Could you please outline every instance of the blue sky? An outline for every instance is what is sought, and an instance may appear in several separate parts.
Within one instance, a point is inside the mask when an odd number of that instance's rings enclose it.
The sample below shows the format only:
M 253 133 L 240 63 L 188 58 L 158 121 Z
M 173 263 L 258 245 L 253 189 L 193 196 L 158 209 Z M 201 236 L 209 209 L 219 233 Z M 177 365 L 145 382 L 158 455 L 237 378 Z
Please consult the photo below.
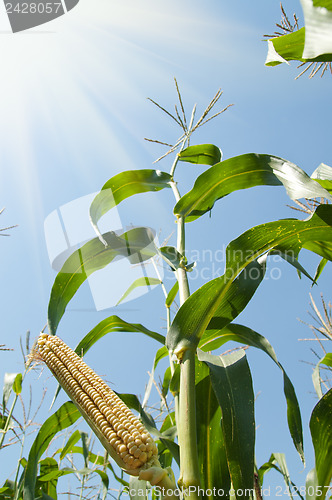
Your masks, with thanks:
M 9 238 L 1 238 L 1 342 L 16 351 L 1 354 L 1 373 L 23 370 L 18 340 L 29 329 L 34 339 L 46 323 L 48 298 L 55 276 L 49 261 L 44 232 L 44 221 L 55 209 L 98 191 L 111 176 L 123 170 L 152 167 L 152 162 L 164 152 L 164 147 L 145 142 L 144 137 L 172 142 L 180 135 L 173 122 L 146 100 L 149 96 L 171 110 L 177 98 L 172 77 L 177 78 L 189 115 L 195 102 L 200 112 L 220 87 L 224 92 L 219 109 L 233 102 L 233 107 L 198 132 L 192 143 L 216 143 L 223 151 L 224 159 L 248 152 L 275 154 L 294 162 L 310 174 L 322 162 L 332 165 L 329 136 L 331 125 L 330 75 L 310 80 L 305 76 L 295 82 L 296 65 L 265 68 L 266 45 L 262 35 L 274 32 L 274 24 L 280 20 L 279 1 L 234 2 L 206 1 L 150 1 L 80 0 L 78 6 L 65 16 L 39 28 L 13 35 L 9 33 L 4 12 L 0 11 L 2 76 L 0 83 L 0 205 L 7 208 L 0 218 L 0 227 L 18 224 Z M 310 337 L 312 332 L 297 320 L 308 321 L 310 283 L 285 264 L 272 262 L 270 268 L 279 267 L 281 279 L 266 279 L 238 321 L 266 336 L 271 342 L 294 384 L 302 407 L 308 470 L 314 465 L 307 422 L 315 402 L 311 380 L 311 367 L 300 360 L 315 362 L 310 343 L 297 340 Z M 213 267 L 205 250 L 211 249 L 213 254 L 252 225 L 298 214 L 285 207 L 290 201 L 281 187 L 255 189 L 236 193 L 218 203 L 212 213 L 187 226 L 187 249 L 200 257 L 199 269 Z M 294 483 L 304 484 L 305 473 L 293 447 L 287 429 L 281 374 L 264 355 L 250 349 L 248 355 L 252 370 L 257 401 L 257 465 L 268 459 L 271 452 L 285 451 Z M 87 354 L 87 361 L 119 391 L 142 395 L 157 345 L 153 341 L 130 335 L 110 334 Z M 162 292 L 158 289 L 116 308 L 97 311 L 88 286 L 84 286 L 71 303 L 57 332 L 72 347 L 100 320 L 113 314 L 164 333 L 165 315 Z M 169 191 L 159 195 L 140 196 L 123 204 L 119 212 L 123 225 L 149 225 L 157 231 L 162 241 L 173 233 L 175 227 L 171 213 L 172 197 Z M 181 194 L 190 189 L 195 177 L 203 169 L 184 164 L 177 167 Z M 28 382 L 35 388 L 49 387 L 47 398 L 51 399 L 54 384 L 46 370 L 40 375 L 31 372 Z M 331 271 L 328 265 L 319 283 L 312 292 L 318 301 L 321 291 L 329 301 Z M 318 261 L 303 252 L 302 261 L 312 274 Z M 301 19 L 300 2 L 288 1 L 284 5 L 291 16 L 294 9 Z M 206 275 L 197 273 L 190 283 L 192 291 L 202 284 Z M 158 164 L 159 169 L 169 171 L 171 159 L 167 158 Z M 2 454 L 15 460 L 15 453 L 9 448 Z M 2 470 L 0 480 L 5 479 L 14 467 L 9 464 L 9 472 Z M 282 484 L 280 479 L 271 475 L 272 484 Z M 39 421 L 47 417 L 45 406 Z

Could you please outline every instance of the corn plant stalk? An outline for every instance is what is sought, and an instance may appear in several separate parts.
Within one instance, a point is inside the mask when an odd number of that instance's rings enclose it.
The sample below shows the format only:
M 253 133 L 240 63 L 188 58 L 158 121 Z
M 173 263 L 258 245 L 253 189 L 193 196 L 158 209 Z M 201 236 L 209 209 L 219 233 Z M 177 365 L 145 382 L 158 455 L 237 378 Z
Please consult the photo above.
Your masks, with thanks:
M 196 349 L 194 347 L 185 352 L 180 362 L 180 383 L 179 406 L 178 436 L 180 451 L 180 471 L 179 486 L 185 489 L 190 487 L 188 496 L 193 500 L 199 499 L 198 490 L 200 483 L 197 441 L 196 418 L 195 385 L 195 357 Z M 179 285 L 180 305 L 183 304 L 190 294 L 186 268 L 180 268 L 176 272 L 177 278 Z M 185 254 L 185 219 L 180 215 L 177 220 L 177 250 L 184 258 Z M 173 180 L 172 189 L 177 202 L 180 198 L 180 194 L 175 182 Z M 179 159 L 177 154 L 171 170 L 173 176 Z M 183 141 L 180 151 L 181 152 L 189 140 L 190 131 L 187 136 Z M 194 115 L 194 110 L 191 121 L 192 126 Z

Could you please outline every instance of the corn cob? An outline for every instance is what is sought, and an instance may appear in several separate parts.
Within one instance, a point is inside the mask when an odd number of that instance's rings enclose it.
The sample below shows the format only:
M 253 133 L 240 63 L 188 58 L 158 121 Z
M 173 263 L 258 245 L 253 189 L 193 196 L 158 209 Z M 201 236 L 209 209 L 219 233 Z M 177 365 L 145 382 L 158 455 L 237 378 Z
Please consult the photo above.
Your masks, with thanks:
M 161 470 L 157 455 L 157 448 L 153 439 L 140 421 L 123 402 L 92 369 L 87 366 L 79 356 L 58 337 L 41 333 L 38 339 L 37 354 L 46 364 L 83 416 L 110 455 L 122 469 L 131 475 L 138 476 L 141 472 L 151 468 Z

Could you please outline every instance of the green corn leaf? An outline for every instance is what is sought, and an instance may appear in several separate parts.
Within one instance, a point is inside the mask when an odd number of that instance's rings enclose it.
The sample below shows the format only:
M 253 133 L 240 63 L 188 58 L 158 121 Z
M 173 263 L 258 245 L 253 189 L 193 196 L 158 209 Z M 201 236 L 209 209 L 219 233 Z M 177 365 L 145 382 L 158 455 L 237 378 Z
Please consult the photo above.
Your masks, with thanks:
M 104 465 L 104 457 L 95 454 L 89 451 L 88 458 L 91 463 L 95 463 L 97 465 Z M 70 449 L 70 453 L 75 454 L 79 454 L 83 456 L 83 448 L 80 446 L 72 446 Z M 74 434 L 78 433 L 78 442 L 81 438 L 81 434 L 78 430 L 74 432 Z M 63 449 L 59 449 L 54 455 L 62 452 Z
M 198 145 L 190 146 L 182 151 L 179 155 L 179 160 L 184 162 L 188 162 L 194 164 L 214 165 L 220 162 L 222 157 L 222 153 L 220 149 L 216 146 L 211 144 L 204 144 Z
M 49 497 L 57 500 L 57 481 L 61 474 L 59 474 L 59 469 L 57 461 L 54 458 L 48 457 L 39 462 L 40 472 L 39 476 L 37 478 L 37 482 L 36 486 L 38 493 L 43 495 L 45 494 Z
M 5 373 L 4 377 L 3 394 L 3 399 L 2 403 L 3 411 L 4 412 L 8 402 L 11 392 L 13 388 L 13 385 L 18 374 L 16 373 Z
M 330 6 L 330 0 L 299 0 L 301 1 L 306 29 L 305 34 L 305 43 L 302 57 L 308 59 L 314 59 L 318 61 L 321 58 L 326 61 L 332 61 L 332 13 L 329 8 Z
M 165 435 L 170 432 L 172 436 L 176 436 L 175 417 L 175 413 L 174 411 L 172 412 L 167 414 L 167 415 L 164 420 L 160 429 L 161 434 Z
M 109 179 L 104 185 L 101 190 L 94 199 L 90 207 L 90 220 L 99 237 L 102 236 L 97 225 L 100 218 L 106 213 L 124 200 L 134 195 L 146 192 L 155 192 L 165 188 L 170 187 L 171 176 L 167 173 L 156 170 L 132 170 L 122 172 Z
M 159 252 L 161 256 L 165 261 L 171 268 L 173 271 L 177 270 L 180 266 L 184 259 L 182 255 L 178 252 L 176 248 L 172 246 L 164 246 L 159 249 Z M 185 264 L 186 262 L 186 258 L 184 263 Z
M 167 348 L 164 346 L 159 349 L 158 350 L 156 354 L 154 359 L 152 368 L 147 386 L 145 392 L 142 404 L 143 408 L 147 405 L 153 385 L 154 381 L 154 376 L 155 370 L 160 360 L 169 354 L 168 353 Z
M 55 335 L 59 323 L 63 315 L 68 304 L 80 287 L 91 274 L 96 271 L 104 268 L 118 256 L 127 257 L 132 264 L 139 263 L 152 257 L 155 253 L 154 242 L 154 234 L 150 228 L 135 228 L 118 237 L 115 233 L 107 233 L 102 236 L 107 243 L 107 247 L 97 238 L 92 239 L 81 248 L 73 253 L 67 260 L 58 274 L 53 285 L 48 310 L 48 322 L 50 334 Z
M 13 499 L 16 495 L 19 500 L 23 499 L 21 495 L 21 497 L 18 496 L 20 492 L 17 491 L 17 486 L 14 481 L 8 479 L 6 480 L 5 480 L 3 485 L 0 489 L 0 500 L 6 500 Z
M 293 499 L 293 495 L 292 492 L 296 492 L 299 497 L 304 500 L 302 494 L 301 496 L 300 491 L 292 481 L 291 481 L 285 457 L 284 453 L 272 453 L 269 461 L 261 466 L 258 471 L 258 475 L 260 480 L 260 484 L 263 485 L 264 474 L 271 470 L 275 470 L 279 472 L 283 477 L 287 490 L 287 495 Z M 281 485 L 277 491 L 277 496 L 282 493 Z M 269 497 L 271 492 L 269 488 L 266 491 Z
M 58 478 L 69 474 L 76 473 L 82 475 L 88 475 L 95 471 L 92 470 L 94 469 L 90 469 L 86 467 L 85 467 L 81 469 L 72 468 L 68 467 L 64 467 L 63 469 L 57 469 L 46 474 L 38 477 L 38 481 L 45 482 L 53 481 L 54 479 L 58 479 Z
M 60 459 L 63 460 L 67 453 L 70 453 L 75 445 L 79 440 L 81 437 L 80 431 L 76 430 L 70 435 L 70 436 L 67 442 L 60 452 Z
M 303 248 L 315 253 L 327 260 L 330 261 L 332 260 L 332 243 L 328 241 L 309 241 L 304 243 Z
M 332 196 L 317 182 L 309 177 L 304 171 L 294 164 L 278 157 L 267 155 L 262 155 L 250 153 L 228 159 L 215 165 L 200 175 L 197 179 L 192 190 L 179 200 L 174 209 L 174 213 L 183 217 L 189 222 L 196 219 L 212 209 L 216 201 L 235 191 L 261 185 L 279 186 L 283 184 L 291 199 L 322 197 L 332 200 Z
M 35 496 L 35 487 L 37 475 L 37 469 L 39 460 L 51 441 L 58 432 L 72 425 L 81 415 L 79 411 L 72 402 L 68 401 L 61 406 L 56 412 L 43 423 L 30 449 L 24 482 L 24 500 L 34 500 Z
M 243 498 L 253 498 L 249 492 L 254 489 L 254 471 L 255 467 L 254 458 L 255 434 L 254 403 L 254 396 L 251 375 L 244 351 L 241 349 L 227 355 L 215 356 L 198 350 L 198 359 L 204 362 L 209 367 L 212 386 L 222 412 L 222 426 L 229 472 L 234 490 L 244 492 Z
M 256 261 L 251 263 L 246 271 L 240 274 L 237 278 L 232 281 L 228 280 L 226 274 L 207 283 L 200 288 L 189 297 L 180 308 L 175 317 L 166 337 L 166 346 L 180 356 L 187 347 L 197 346 L 202 336 L 210 321 L 214 316 L 220 317 L 225 326 L 233 320 L 245 307 L 252 297 L 264 277 L 265 271 L 265 261 L 261 263 Z
M 218 492 L 224 491 L 223 495 L 219 494 L 218 496 L 226 499 L 230 498 L 228 493 L 231 488 L 231 482 L 228 468 L 225 444 L 221 423 L 221 410 L 212 386 L 208 367 L 203 363 L 196 359 L 195 379 L 196 401 L 196 416 L 198 443 L 198 451 L 201 483 L 201 487 L 205 490 L 216 488 Z
M 307 473 L 305 488 L 306 492 L 306 500 L 316 500 L 316 494 L 318 490 L 318 486 L 316 469 L 314 468 Z
M 178 395 L 179 395 L 180 381 L 180 364 L 175 364 L 174 368 L 174 372 L 171 378 L 170 382 L 169 389 L 173 396 L 174 397 Z
M 158 459 L 161 465 L 161 467 L 165 469 L 165 468 L 173 466 L 172 465 L 173 459 L 172 455 L 166 446 L 160 442 L 157 444 L 158 450 Z M 157 498 L 153 499 L 156 500 L 156 499 Z
M 301 249 L 304 248 L 315 251 L 314 243 L 325 241 L 330 245 L 332 241 L 332 205 L 320 205 L 312 215 L 311 217 L 305 220 L 287 219 L 272 222 L 253 227 L 231 242 L 226 249 L 226 273 L 231 276 L 236 275 L 250 262 L 264 253 L 273 249 L 282 253 L 296 257 Z M 331 258 L 332 256 L 327 253 L 322 257 Z
M 105 472 L 98 469 L 95 469 L 95 473 L 99 475 L 101 479 L 102 489 L 102 491 L 101 500 L 105 500 L 107 497 L 109 485 L 109 479 L 106 473 Z
M 169 367 L 167 367 L 164 373 L 164 375 L 161 388 L 162 395 L 165 399 L 166 398 L 170 386 L 170 382 L 172 378 L 171 368 Z
M 320 492 L 316 495 L 316 499 L 325 499 L 332 477 L 332 388 L 317 402 L 310 419 L 310 428 L 315 454 L 315 460 L 317 475 L 317 483 L 320 488 Z
M 272 66 L 285 62 L 293 60 L 304 62 L 325 62 L 332 61 L 332 19 L 331 4 L 330 0 L 301 0 L 304 15 L 305 27 L 288 34 L 268 40 L 268 52 L 265 64 Z
M 301 29 L 285 35 L 268 40 L 268 52 L 267 57 L 265 63 L 268 66 L 273 66 L 293 60 L 305 62 L 302 58 L 304 48 L 305 38 L 305 28 L 301 28 Z
M 36 497 L 36 500 L 54 500 L 54 498 L 48 495 L 42 491 L 41 494 L 41 496 Z
M 178 281 L 176 281 L 168 294 L 166 299 L 166 303 L 165 303 L 167 308 L 170 308 L 173 302 L 174 301 L 179 289 L 179 285 Z
M 15 378 L 13 385 L 13 391 L 14 391 L 16 395 L 19 395 L 21 393 L 22 389 L 22 374 L 20 373 L 18 373 Z
M 80 432 L 80 435 L 82 443 L 83 456 L 84 460 L 84 464 L 85 468 L 88 468 L 88 464 L 89 458 L 88 460 L 89 452 L 89 435 L 85 432 Z
M 303 267 L 299 262 L 297 258 L 294 253 L 284 252 L 280 251 L 274 252 L 273 250 L 269 252 L 269 255 L 273 255 L 275 254 L 282 258 L 291 265 L 297 269 L 299 275 L 301 278 L 301 273 L 302 273 L 308 278 L 312 281 L 312 287 L 315 283 L 316 285 L 315 279 L 311 277 L 311 276 Z
M 329 166 L 323 163 L 321 163 L 311 176 L 311 178 L 315 180 L 317 182 L 325 189 L 331 193 L 332 191 L 332 168 Z
M 322 7 L 330 11 L 332 11 L 332 0 L 313 0 L 313 5 L 316 7 Z
M 317 281 L 326 265 L 328 262 L 329 261 L 325 258 L 322 258 L 318 266 L 317 267 L 314 278 L 314 282 L 318 282 Z
M 161 284 L 163 282 L 162 281 L 156 278 L 144 277 L 142 277 L 135 280 L 126 291 L 119 300 L 116 305 L 118 305 L 129 296 L 131 292 L 135 290 L 138 287 L 146 286 L 149 287 Z
M 321 386 L 320 370 L 320 365 L 322 364 L 330 368 L 332 368 L 332 353 L 327 353 L 318 363 L 315 368 L 313 372 L 312 377 L 313 383 L 317 394 L 319 398 L 322 398 L 323 394 Z
M 165 337 L 157 332 L 154 332 L 146 328 L 142 324 L 128 323 L 117 316 L 113 315 L 103 320 L 92 329 L 79 343 L 75 348 L 75 352 L 80 356 L 85 355 L 94 344 L 108 333 L 122 333 L 126 332 L 143 334 L 157 341 L 163 345 L 165 344 Z
M 204 351 L 211 351 L 218 348 L 222 345 L 229 341 L 233 341 L 255 347 L 266 353 L 276 364 L 282 372 L 283 376 L 284 392 L 287 405 L 287 417 L 289 429 L 295 446 L 303 462 L 304 462 L 302 421 L 299 404 L 296 395 L 294 387 L 283 367 L 279 362 L 273 348 L 266 338 L 251 329 L 244 326 L 232 323 L 218 330 L 218 323 L 224 323 L 217 318 L 213 318 L 210 323 L 200 342 L 199 347 Z
M 323 188 L 331 194 L 332 194 L 332 180 L 327 180 L 315 179 Z
M 331 54 L 325 53 L 315 56 L 314 52 L 304 57 L 305 38 L 308 32 L 305 27 L 300 29 L 300 30 L 268 40 L 268 51 L 265 65 L 270 66 L 274 66 L 294 60 L 301 62 L 327 62 L 332 60 Z

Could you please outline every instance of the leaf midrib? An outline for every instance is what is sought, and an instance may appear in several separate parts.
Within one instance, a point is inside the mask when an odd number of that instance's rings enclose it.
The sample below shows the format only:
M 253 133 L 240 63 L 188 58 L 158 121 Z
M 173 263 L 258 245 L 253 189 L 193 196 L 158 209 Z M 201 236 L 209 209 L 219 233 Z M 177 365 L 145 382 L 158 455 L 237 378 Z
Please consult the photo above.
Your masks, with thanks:
M 198 204 L 206 199 L 210 193 L 218 187 L 223 183 L 237 177 L 243 176 L 254 173 L 260 173 L 264 172 L 271 173 L 275 175 L 273 172 L 269 172 L 265 169 L 251 169 L 253 170 L 249 170 L 235 174 L 229 175 L 229 176 L 222 179 L 206 191 L 204 191 L 204 195 L 202 197 L 198 198 L 196 202 L 192 204 L 191 205 L 190 209 L 189 209 L 185 212 L 179 212 L 175 214 L 185 217 L 196 208 Z M 195 186 L 194 186 L 191 192 L 195 191 Z M 185 196 L 190 195 L 190 192 L 185 195 Z

